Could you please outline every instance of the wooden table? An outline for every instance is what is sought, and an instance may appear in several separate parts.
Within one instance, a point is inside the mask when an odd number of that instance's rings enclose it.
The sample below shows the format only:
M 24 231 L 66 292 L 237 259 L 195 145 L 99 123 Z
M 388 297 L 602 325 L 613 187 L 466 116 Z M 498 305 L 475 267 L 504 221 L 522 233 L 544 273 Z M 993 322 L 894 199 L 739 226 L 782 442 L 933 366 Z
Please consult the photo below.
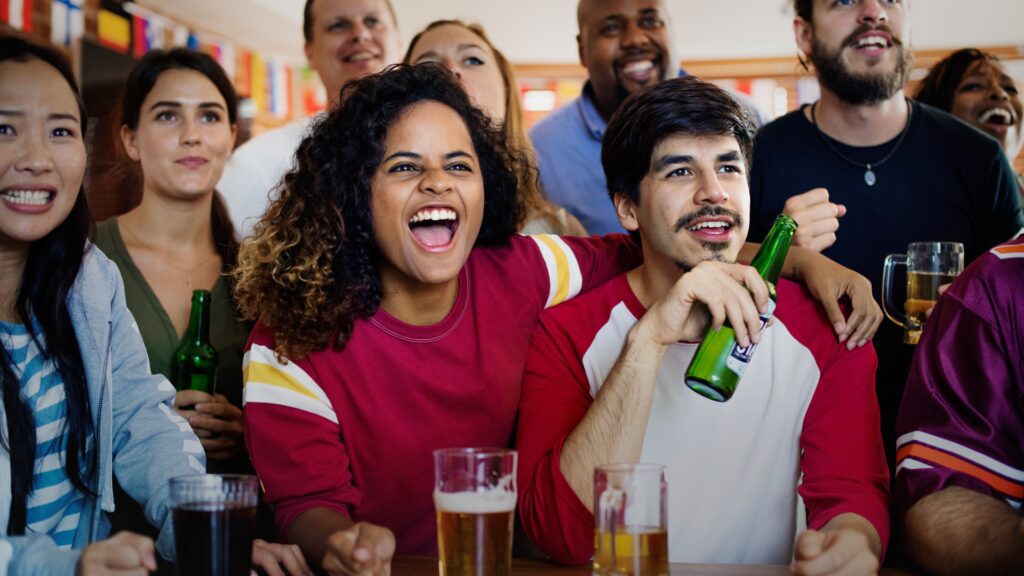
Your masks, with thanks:
M 756 565 L 698 564 L 678 564 L 671 564 L 671 576 L 789 576 L 789 566 Z M 514 559 L 512 566 L 512 575 L 517 576 L 591 576 L 591 569 L 590 565 L 570 567 L 566 567 L 542 562 Z M 438 572 L 437 559 L 433 557 L 399 557 L 392 561 L 392 575 L 397 576 L 437 576 Z M 883 576 L 909 576 L 909 573 L 894 569 L 885 568 L 879 573 Z

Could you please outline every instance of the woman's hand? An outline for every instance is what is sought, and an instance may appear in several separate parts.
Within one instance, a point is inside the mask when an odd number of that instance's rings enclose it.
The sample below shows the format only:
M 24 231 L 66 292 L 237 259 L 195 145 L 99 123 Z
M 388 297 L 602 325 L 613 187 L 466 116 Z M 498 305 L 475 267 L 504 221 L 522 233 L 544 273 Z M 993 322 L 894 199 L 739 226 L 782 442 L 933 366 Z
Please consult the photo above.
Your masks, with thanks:
M 144 576 L 157 569 L 154 544 L 150 538 L 129 532 L 121 532 L 110 538 L 93 543 L 85 548 L 79 559 L 76 570 L 76 576 Z
M 196 435 L 200 440 L 209 459 L 221 460 L 230 458 L 242 451 L 244 430 L 241 410 L 232 404 L 222 395 L 218 394 L 213 396 L 196 390 L 184 390 L 178 392 L 175 398 L 175 410 L 188 421 Z
M 322 565 L 325 571 L 331 576 L 346 576 L 363 575 L 384 576 L 390 574 L 390 567 L 396 544 L 393 533 L 387 528 L 364 522 L 359 522 L 346 529 L 335 532 L 328 538 L 327 549 Z
M 255 539 L 252 548 L 252 565 L 254 569 L 258 569 L 267 576 L 313 576 L 299 547 L 295 545 L 278 544 L 270 543 L 260 539 Z

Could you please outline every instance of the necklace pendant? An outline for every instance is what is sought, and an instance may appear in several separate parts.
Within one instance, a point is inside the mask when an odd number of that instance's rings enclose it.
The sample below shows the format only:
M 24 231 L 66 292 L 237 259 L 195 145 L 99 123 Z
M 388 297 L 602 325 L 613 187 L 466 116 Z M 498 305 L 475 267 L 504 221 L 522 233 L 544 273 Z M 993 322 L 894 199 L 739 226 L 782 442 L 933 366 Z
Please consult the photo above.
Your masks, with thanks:
M 869 186 L 874 186 L 877 180 L 875 174 L 869 166 L 864 174 L 864 179 L 865 183 Z

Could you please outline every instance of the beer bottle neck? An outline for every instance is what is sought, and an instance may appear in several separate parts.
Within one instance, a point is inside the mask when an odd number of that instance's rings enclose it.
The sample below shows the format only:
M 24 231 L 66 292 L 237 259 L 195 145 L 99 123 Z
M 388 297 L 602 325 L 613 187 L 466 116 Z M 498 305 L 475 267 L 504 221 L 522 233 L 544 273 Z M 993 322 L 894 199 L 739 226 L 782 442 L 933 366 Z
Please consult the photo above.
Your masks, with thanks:
M 203 290 L 195 290 L 193 292 L 189 323 L 186 335 L 186 340 L 191 343 L 196 344 L 202 344 L 209 341 L 210 306 L 211 296 L 209 291 Z
M 794 233 L 797 225 L 795 221 L 787 216 L 781 214 L 776 220 L 772 228 L 754 258 L 751 264 L 765 280 L 773 284 L 777 283 L 780 274 Z

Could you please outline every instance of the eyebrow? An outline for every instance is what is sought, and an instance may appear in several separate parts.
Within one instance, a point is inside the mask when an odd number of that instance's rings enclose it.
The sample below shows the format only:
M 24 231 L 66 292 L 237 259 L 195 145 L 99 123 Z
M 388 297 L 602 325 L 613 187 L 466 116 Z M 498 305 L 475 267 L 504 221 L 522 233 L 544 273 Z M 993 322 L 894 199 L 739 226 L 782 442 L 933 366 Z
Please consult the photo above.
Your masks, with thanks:
M 692 164 L 695 158 L 691 155 L 667 155 L 659 158 L 654 167 L 654 171 L 659 171 L 670 166 L 678 164 Z M 716 162 L 734 162 L 741 161 L 742 157 L 738 151 L 733 150 L 717 155 Z
M 181 103 L 172 101 L 159 101 L 150 106 L 150 111 L 162 107 L 181 108 L 183 107 Z M 204 102 L 199 104 L 199 108 L 202 109 L 215 108 L 223 110 L 224 106 L 217 102 Z
M 384 158 L 383 163 L 398 158 L 408 158 L 416 160 L 421 160 L 424 156 L 410 151 L 398 151 Z M 443 156 L 443 160 L 449 160 L 458 157 L 465 157 L 472 158 L 472 156 L 467 152 L 461 150 L 457 150 L 448 153 Z
M 67 120 L 77 122 L 79 121 L 78 116 L 68 113 L 55 113 L 47 116 L 47 120 Z M 26 116 L 25 112 L 14 110 L 0 109 L 0 116 L 7 116 L 22 117 Z

